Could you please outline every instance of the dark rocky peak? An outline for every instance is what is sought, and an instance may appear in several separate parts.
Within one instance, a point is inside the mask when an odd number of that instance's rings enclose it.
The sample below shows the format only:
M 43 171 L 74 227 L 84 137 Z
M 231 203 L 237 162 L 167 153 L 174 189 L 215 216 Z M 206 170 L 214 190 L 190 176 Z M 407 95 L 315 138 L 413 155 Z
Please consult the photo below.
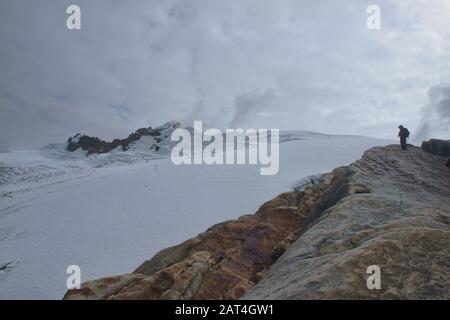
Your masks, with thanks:
M 129 150 L 130 144 L 146 136 L 155 137 L 155 142 L 149 148 L 159 152 L 160 146 L 159 144 L 169 137 L 173 130 L 180 127 L 180 123 L 173 121 L 165 123 L 164 125 L 154 128 L 150 127 L 146 128 L 141 128 L 132 133 L 126 139 L 115 139 L 109 142 L 96 137 L 89 136 L 78 133 L 74 136 L 69 138 L 67 142 L 66 150 L 72 152 L 81 148 L 82 150 L 87 151 L 87 155 L 95 153 L 99 154 L 102 153 L 106 153 L 119 147 L 124 151 Z

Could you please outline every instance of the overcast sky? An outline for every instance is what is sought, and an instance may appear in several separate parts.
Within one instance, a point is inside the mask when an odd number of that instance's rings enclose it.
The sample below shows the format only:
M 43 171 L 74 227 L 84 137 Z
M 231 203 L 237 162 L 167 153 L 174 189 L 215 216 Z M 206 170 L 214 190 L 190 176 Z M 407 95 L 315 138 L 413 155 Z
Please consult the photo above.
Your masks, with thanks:
M 359 134 L 394 139 L 399 123 L 408 126 L 413 136 L 420 139 L 432 136 L 449 138 L 450 96 L 450 1 L 446 0 L 340 0 L 290 0 L 108 0 L 65 1 L 59 0 L 0 0 L 0 149 L 25 147 L 29 145 L 65 141 L 68 136 L 80 132 L 108 139 L 125 136 L 140 127 L 156 126 L 170 120 L 178 120 L 190 126 L 193 120 L 203 120 L 208 127 L 229 128 L 243 127 L 297 129 L 332 133 Z M 67 30 L 66 25 L 66 7 L 74 3 L 81 7 L 82 30 Z M 381 7 L 381 30 L 368 30 L 366 8 L 373 3 Z

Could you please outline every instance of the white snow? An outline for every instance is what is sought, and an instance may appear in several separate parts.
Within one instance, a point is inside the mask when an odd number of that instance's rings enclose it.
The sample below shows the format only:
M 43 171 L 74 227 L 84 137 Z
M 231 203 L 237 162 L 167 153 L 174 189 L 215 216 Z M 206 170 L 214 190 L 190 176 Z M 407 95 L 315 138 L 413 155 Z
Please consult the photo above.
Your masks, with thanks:
M 319 135 L 305 132 L 282 134 L 280 148 L 280 170 L 276 176 L 261 176 L 256 165 L 187 165 L 175 166 L 168 157 L 149 150 L 149 145 L 142 141 L 126 152 L 116 151 L 109 154 L 86 156 L 84 152 L 69 153 L 63 150 L 63 145 L 53 145 L 42 149 L 7 153 L 0 153 L 0 299 L 61 299 L 66 290 L 66 268 L 73 264 L 80 266 L 83 282 L 91 279 L 129 272 L 160 250 L 191 237 L 216 223 L 253 212 L 264 202 L 280 193 L 291 189 L 301 178 L 329 171 L 338 166 L 347 164 L 359 158 L 365 150 L 373 146 L 392 143 L 388 141 L 356 136 Z

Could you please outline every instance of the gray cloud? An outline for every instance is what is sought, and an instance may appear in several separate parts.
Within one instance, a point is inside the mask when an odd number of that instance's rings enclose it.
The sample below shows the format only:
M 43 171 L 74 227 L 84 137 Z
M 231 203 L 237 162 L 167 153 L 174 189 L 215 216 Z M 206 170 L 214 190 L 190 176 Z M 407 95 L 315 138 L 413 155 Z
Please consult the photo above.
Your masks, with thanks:
M 272 88 L 267 88 L 265 89 L 257 89 L 237 96 L 233 101 L 234 106 L 235 110 L 230 124 L 230 128 L 234 128 L 242 126 L 249 123 L 260 111 L 274 104 L 275 98 L 277 94 L 276 90 Z
M 418 129 L 416 138 L 417 142 L 429 139 L 434 137 L 448 139 L 450 138 L 450 85 L 433 85 L 428 91 L 428 102 L 422 109 L 422 113 L 421 124 Z
M 65 9 L 72 1 L 32 0 L 5 0 L 0 3 L 0 144 L 11 148 L 64 140 L 75 132 L 82 132 L 108 139 L 124 136 L 139 127 L 158 125 L 169 120 L 193 121 L 197 119 L 218 127 L 232 125 L 361 134 L 383 137 L 395 137 L 396 124 L 403 123 L 414 130 L 420 126 L 422 120 L 421 107 L 427 103 L 426 88 L 433 84 L 450 82 L 448 71 L 450 35 L 449 21 L 450 3 L 446 0 L 378 1 L 382 11 L 382 31 L 369 31 L 366 27 L 366 7 L 374 1 L 358 0 L 345 1 L 255 0 L 230 1 L 214 0 L 161 0 L 139 1 L 78 0 L 82 10 L 82 31 L 70 31 L 65 28 Z M 260 88 L 276 88 L 278 93 L 265 97 Z

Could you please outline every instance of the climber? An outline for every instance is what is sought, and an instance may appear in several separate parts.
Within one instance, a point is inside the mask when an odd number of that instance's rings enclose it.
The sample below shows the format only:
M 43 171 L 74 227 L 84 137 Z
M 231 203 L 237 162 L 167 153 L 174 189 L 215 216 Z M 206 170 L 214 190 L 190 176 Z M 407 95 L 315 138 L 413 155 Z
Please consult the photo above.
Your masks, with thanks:
M 406 150 L 406 141 L 409 136 L 409 130 L 401 125 L 398 127 L 399 129 L 398 137 L 400 137 L 400 142 L 402 150 Z

